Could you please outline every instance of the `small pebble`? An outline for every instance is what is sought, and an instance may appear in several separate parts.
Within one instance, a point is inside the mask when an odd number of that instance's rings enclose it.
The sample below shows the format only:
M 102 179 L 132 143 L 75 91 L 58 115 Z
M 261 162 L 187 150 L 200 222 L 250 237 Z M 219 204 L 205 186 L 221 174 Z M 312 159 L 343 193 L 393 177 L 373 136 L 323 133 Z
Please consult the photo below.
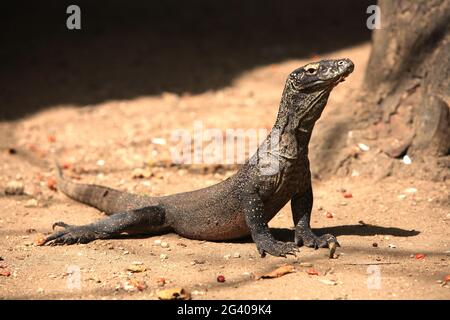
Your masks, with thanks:
M 319 281 L 324 284 L 327 285 L 332 286 L 337 285 L 337 282 L 333 280 L 324 279 L 320 279 Z
M 353 197 L 351 192 L 345 192 L 344 194 L 343 192 L 343 197 L 346 198 L 352 198 Z
M 370 147 L 365 144 L 361 143 L 358 143 L 358 146 L 361 151 L 369 151 L 370 149 Z
M 233 255 L 233 258 L 240 258 L 241 257 L 239 252 L 235 252 Z
M 371 245 L 374 247 L 378 247 L 378 243 L 375 242 Z
M 166 143 L 166 139 L 162 138 L 154 138 L 150 141 L 154 144 L 161 145 L 166 145 L 167 141 Z
M 221 283 L 225 282 L 225 277 L 223 275 L 219 275 L 217 278 L 217 281 Z
M 165 278 L 161 277 L 157 279 L 157 284 L 159 287 L 163 287 L 164 286 L 166 282 Z
M 402 162 L 407 165 L 410 165 L 412 163 L 412 159 L 407 155 L 406 155 L 402 158 Z
M 202 296 L 206 294 L 206 292 L 204 291 L 195 290 L 190 293 L 193 295 L 198 295 Z
M 33 208 L 38 206 L 38 201 L 35 199 L 31 199 L 29 200 L 23 205 L 27 208 Z
M 160 257 L 161 261 L 162 260 L 168 259 L 168 256 L 165 254 L 161 254 Z
M 169 246 L 170 245 L 166 242 L 161 242 L 160 246 L 163 248 L 168 248 Z
M 57 182 L 55 178 L 51 177 L 47 179 L 47 186 L 50 190 L 55 191 L 57 190 Z
M 313 264 L 308 262 L 302 262 L 298 265 L 301 267 L 313 267 Z

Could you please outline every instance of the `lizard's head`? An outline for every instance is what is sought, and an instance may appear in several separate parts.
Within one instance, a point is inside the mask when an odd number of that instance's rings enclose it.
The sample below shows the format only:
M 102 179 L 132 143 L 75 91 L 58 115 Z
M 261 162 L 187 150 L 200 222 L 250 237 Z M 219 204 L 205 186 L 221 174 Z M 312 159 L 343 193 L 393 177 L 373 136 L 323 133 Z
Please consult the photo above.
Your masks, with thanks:
M 289 76 L 288 81 L 291 84 L 294 91 L 307 93 L 316 92 L 327 90 L 331 91 L 338 83 L 343 81 L 354 69 L 354 63 L 349 59 L 338 59 L 334 60 L 324 60 L 317 62 L 308 64 L 293 71 Z
M 323 60 L 318 62 L 310 63 L 293 71 L 288 77 L 283 97 L 285 109 L 280 113 L 284 114 L 288 113 L 292 117 L 296 127 L 301 127 L 305 129 L 310 129 L 319 118 L 326 104 L 329 94 L 336 85 L 344 80 L 354 69 L 354 63 L 349 59 L 338 59 L 334 60 Z

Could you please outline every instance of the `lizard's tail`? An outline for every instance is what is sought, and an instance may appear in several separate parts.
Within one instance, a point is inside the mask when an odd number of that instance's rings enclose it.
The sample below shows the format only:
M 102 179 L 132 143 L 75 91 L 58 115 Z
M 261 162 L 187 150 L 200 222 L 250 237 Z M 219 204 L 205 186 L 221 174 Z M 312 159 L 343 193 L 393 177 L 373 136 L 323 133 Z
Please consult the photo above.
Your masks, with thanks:
M 69 197 L 77 201 L 94 207 L 104 212 L 109 215 L 115 213 L 136 209 L 155 204 L 155 201 L 150 197 L 141 196 L 109 188 L 108 187 L 91 184 L 83 184 L 73 182 L 64 178 L 61 166 L 55 161 L 57 172 L 57 185 L 59 190 Z

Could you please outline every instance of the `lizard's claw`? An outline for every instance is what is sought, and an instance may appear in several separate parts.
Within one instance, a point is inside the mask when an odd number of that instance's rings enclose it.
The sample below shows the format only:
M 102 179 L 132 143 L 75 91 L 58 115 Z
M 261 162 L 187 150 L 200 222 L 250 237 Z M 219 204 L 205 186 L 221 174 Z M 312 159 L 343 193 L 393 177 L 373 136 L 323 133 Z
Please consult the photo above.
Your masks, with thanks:
M 61 221 L 57 221 L 59 222 L 55 222 L 52 226 L 52 230 L 56 230 L 55 229 L 56 226 L 60 227 L 64 227 L 62 228 L 66 229 L 70 227 L 74 227 L 73 226 L 65 223 Z
M 92 241 L 98 238 L 98 235 L 94 232 L 87 226 L 77 226 L 69 225 L 63 222 L 57 222 L 53 224 L 53 230 L 57 225 L 66 229 L 59 231 L 55 232 L 49 236 L 43 241 L 42 245 L 69 245 L 79 243 L 87 243 Z
M 278 257 L 286 257 L 286 255 L 294 255 L 294 257 L 299 250 L 296 244 L 292 242 L 272 241 L 268 241 L 257 244 L 258 250 L 262 258 L 266 256 L 266 253 Z
M 321 248 L 328 248 L 330 243 L 334 243 L 337 247 L 341 247 L 335 236 L 329 234 L 325 234 L 321 236 L 317 236 L 309 229 L 301 229 L 297 228 L 295 234 L 295 242 L 298 246 L 302 246 L 302 245 L 316 249 Z

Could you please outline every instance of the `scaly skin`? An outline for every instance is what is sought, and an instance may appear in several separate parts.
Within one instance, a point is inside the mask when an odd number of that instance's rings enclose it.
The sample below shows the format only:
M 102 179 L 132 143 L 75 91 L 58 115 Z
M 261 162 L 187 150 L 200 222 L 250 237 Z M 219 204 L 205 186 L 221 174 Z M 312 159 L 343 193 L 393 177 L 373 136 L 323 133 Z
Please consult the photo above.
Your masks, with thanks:
M 287 79 L 275 125 L 256 153 L 245 163 L 235 175 L 211 187 L 189 192 L 160 197 L 145 197 L 115 190 L 101 186 L 74 183 L 63 178 L 59 168 L 58 188 L 64 193 L 75 200 L 96 207 L 111 216 L 94 223 L 82 226 L 72 226 L 59 221 L 53 225 L 65 228 L 46 237 L 45 243 L 51 245 L 85 243 L 98 239 L 111 238 L 123 233 L 132 234 L 156 233 L 173 231 L 187 238 L 209 240 L 226 240 L 240 238 L 250 234 L 263 258 L 267 253 L 276 256 L 283 256 L 296 253 L 297 246 L 326 247 L 331 241 L 338 245 L 336 238 L 329 234 L 318 237 L 310 229 L 310 218 L 313 200 L 308 154 L 308 146 L 314 125 L 319 118 L 325 106 L 330 93 L 335 86 L 353 71 L 353 64 L 348 58 L 337 60 L 323 60 L 294 70 Z M 271 235 L 268 223 L 289 200 L 291 201 L 296 241 L 289 243 L 278 241 Z

